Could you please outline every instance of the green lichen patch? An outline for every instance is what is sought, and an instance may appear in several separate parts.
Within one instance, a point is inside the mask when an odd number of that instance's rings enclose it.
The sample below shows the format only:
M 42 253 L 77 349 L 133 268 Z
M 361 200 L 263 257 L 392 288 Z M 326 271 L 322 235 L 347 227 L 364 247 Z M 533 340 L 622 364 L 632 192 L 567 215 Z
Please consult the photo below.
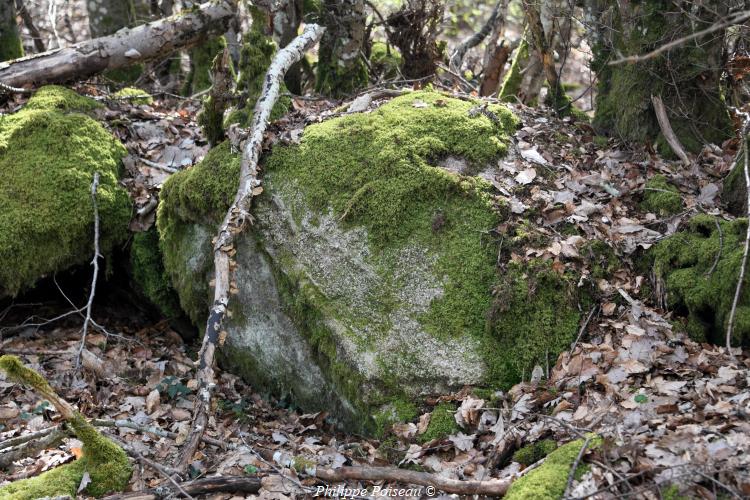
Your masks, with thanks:
M 583 445 L 583 439 L 565 444 L 549 454 L 543 464 L 535 470 L 513 482 L 505 497 L 509 500 L 559 500 L 565 492 L 569 473 Z M 587 446 L 589 450 L 597 448 L 601 445 L 601 438 L 592 438 Z M 586 465 L 579 465 L 576 471 L 576 477 L 579 478 L 586 470 Z
M 419 441 L 425 443 L 437 439 L 442 439 L 453 434 L 457 433 L 460 429 L 455 419 L 455 415 L 456 408 L 453 404 L 444 402 L 435 406 L 432 412 L 428 426 L 425 432 L 419 436 Z
M 658 243 L 648 254 L 653 263 L 653 269 L 656 277 L 665 281 L 668 305 L 684 318 L 686 330 L 695 340 L 723 344 L 728 321 L 740 269 L 747 220 L 724 221 L 707 214 L 700 214 L 691 219 L 685 229 Z M 750 287 L 745 285 L 737 308 L 733 341 L 734 345 L 750 346 Z
M 175 318 L 181 315 L 179 300 L 165 271 L 159 245 L 159 237 L 156 229 L 152 228 L 148 231 L 135 234 L 131 245 L 130 260 L 133 280 L 138 290 L 142 292 L 149 301 L 156 306 L 163 315 L 168 318 Z
M 643 199 L 641 203 L 641 208 L 646 211 L 653 213 L 661 217 L 667 217 L 680 212 L 683 208 L 682 199 L 678 190 L 675 186 L 669 183 L 664 175 L 659 174 L 652 177 L 646 184 Z
M 512 460 L 527 466 L 531 465 L 545 457 L 555 450 L 557 449 L 557 443 L 553 440 L 547 438 L 525 446 L 516 451 L 513 455 Z
M 492 327 L 484 338 L 484 347 L 490 372 L 489 379 L 502 388 L 508 388 L 523 378 L 528 378 L 535 365 L 546 366 L 548 359 L 552 364 L 559 353 L 568 348 L 575 337 L 580 320 L 579 300 L 583 302 L 587 300 L 586 294 L 577 289 L 578 277 L 567 270 L 563 275 L 552 269 L 550 262 L 532 261 L 525 264 L 510 263 L 495 291 L 495 299 L 492 315 Z
M 58 467 L 33 478 L 17 481 L 0 487 L 0 500 L 34 500 L 38 498 L 68 495 L 75 497 L 83 475 L 88 472 L 91 481 L 84 491 L 88 494 L 97 497 L 110 492 L 123 490 L 129 481 L 132 471 L 129 461 L 123 449 L 102 435 L 77 412 L 68 423 L 83 444 L 83 457 L 72 463 Z M 52 395 L 53 391 L 45 379 L 37 372 L 25 366 L 16 356 L 0 356 L 0 370 L 6 373 L 9 380 L 29 387 L 42 394 Z
M 144 104 L 149 105 L 153 103 L 153 99 L 147 92 L 137 88 L 131 87 L 126 87 L 112 94 L 114 98 L 127 100 L 132 103 L 138 105 Z
M 39 90 L 26 106 L 16 113 L 0 117 L 0 214 L 0 263 L 0 295 L 13 295 L 32 285 L 41 277 L 90 260 L 93 250 L 93 209 L 90 198 L 90 186 L 95 171 L 100 173 L 100 181 L 97 196 L 101 225 L 101 249 L 106 254 L 126 237 L 131 205 L 127 192 L 118 185 L 118 177 L 125 149 L 117 140 L 92 118 L 74 111 L 91 111 L 100 105 L 61 87 L 46 87 Z

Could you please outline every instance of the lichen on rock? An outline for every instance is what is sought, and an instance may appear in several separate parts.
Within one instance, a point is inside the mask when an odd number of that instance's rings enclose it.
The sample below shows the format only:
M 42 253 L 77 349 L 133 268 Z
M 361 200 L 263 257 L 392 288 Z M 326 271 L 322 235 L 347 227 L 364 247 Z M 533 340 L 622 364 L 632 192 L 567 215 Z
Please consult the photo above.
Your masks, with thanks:
M 101 223 L 101 249 L 105 254 L 126 238 L 131 211 L 131 203 L 126 191 L 117 184 L 125 148 L 94 119 L 85 114 L 101 106 L 93 100 L 79 96 L 75 92 L 61 87 L 49 86 L 39 90 L 20 111 L 13 114 L 0 116 L 0 214 L 0 263 L 0 295 L 14 295 L 33 284 L 41 277 L 90 260 L 93 252 L 93 210 L 90 197 L 90 187 L 94 172 L 99 172 L 100 178 L 97 201 Z
M 255 384 L 310 410 L 324 408 L 359 430 L 374 430 L 366 415 L 381 415 L 397 402 L 462 386 L 516 382 L 524 367 L 505 369 L 513 356 L 530 364 L 547 351 L 541 347 L 551 337 L 550 356 L 571 341 L 577 330 L 578 313 L 573 296 L 548 301 L 548 294 L 514 293 L 514 310 L 504 319 L 523 329 L 535 349 L 526 354 L 486 349 L 491 342 L 509 349 L 529 347 L 518 343 L 511 328 L 500 328 L 501 316 L 489 322 L 497 283 L 528 278 L 521 270 L 509 277 L 497 275 L 498 250 L 492 232 L 506 216 L 506 206 L 482 177 L 467 172 L 489 172 L 504 153 L 517 120 L 504 106 L 490 106 L 498 121 L 468 112 L 477 104 L 425 89 L 396 98 L 372 112 L 349 115 L 306 127 L 299 145 L 277 145 L 264 162 L 264 193 L 255 198 L 253 231 L 242 234 L 236 245 L 238 295 L 233 303 L 223 361 Z M 226 143 L 214 148 L 200 165 L 171 177 L 165 184 L 157 220 L 166 269 L 186 311 L 197 325 L 205 321 L 211 294 L 207 285 L 212 276 L 211 239 L 234 195 L 239 170 L 238 159 Z M 448 156 L 462 158 L 469 166 L 462 174 L 437 166 Z M 536 299 L 546 316 L 538 321 L 525 303 Z M 546 282 L 559 291 L 551 273 Z

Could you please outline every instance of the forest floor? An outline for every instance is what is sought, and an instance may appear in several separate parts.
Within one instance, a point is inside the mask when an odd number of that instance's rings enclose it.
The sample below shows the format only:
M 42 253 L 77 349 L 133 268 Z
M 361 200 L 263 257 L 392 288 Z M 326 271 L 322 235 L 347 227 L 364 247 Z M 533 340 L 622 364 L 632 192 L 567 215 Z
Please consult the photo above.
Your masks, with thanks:
M 604 240 L 617 256 L 611 279 L 598 281 L 599 301 L 583 314 L 581 333 L 570 350 L 507 392 L 479 395 L 469 387 L 455 394 L 436 395 L 428 403 L 452 402 L 460 429 L 444 438 L 426 441 L 422 438 L 434 408 L 426 406 L 414 421 L 396 425 L 381 440 L 337 433 L 324 413 L 302 414 L 260 394 L 233 375 L 220 371 L 207 435 L 224 443 L 224 448 L 206 444 L 192 470 L 193 477 L 217 474 L 262 477 L 261 498 L 289 498 L 314 493 L 319 481 L 285 466 L 288 456 L 302 456 L 320 465 L 363 464 L 408 466 L 456 479 L 510 478 L 543 465 L 544 458 L 522 465 L 514 450 L 546 439 L 561 443 L 583 438 L 587 449 L 581 454 L 588 471 L 563 487 L 570 498 L 627 496 L 657 499 L 685 488 L 701 498 L 750 496 L 750 358 L 744 352 L 694 342 L 673 329 L 671 315 L 654 304 L 634 299 L 649 281 L 648 271 L 637 267 L 634 255 L 675 231 L 697 211 L 723 217 L 718 201 L 722 177 L 731 166 L 737 144 L 706 149 L 687 170 L 644 148 L 630 149 L 595 136 L 589 125 L 553 118 L 546 110 L 512 106 L 525 125 L 516 132 L 511 153 L 499 163 L 501 173 L 488 180 L 509 200 L 512 220 L 527 219 L 548 244 L 512 254 L 514 260 L 540 258 L 551 261 L 555 269 L 575 268 L 584 276 L 592 276 L 591 259 L 581 257 L 588 239 Z M 119 309 L 115 300 L 94 306 L 94 317 L 114 336 L 98 331 L 87 337 L 87 348 L 99 358 L 79 372 L 74 369 L 82 319 L 74 315 L 50 324 L 28 316 L 40 306 L 19 304 L 0 312 L 0 351 L 17 355 L 45 376 L 64 399 L 76 403 L 85 416 L 110 421 L 103 429 L 149 459 L 162 464 L 172 464 L 189 430 L 196 384 L 193 363 L 196 345 L 186 344 L 167 323 Z M 131 229 L 143 231 L 153 223 L 156 192 L 171 170 L 186 168 L 200 160 L 208 149 L 194 120 L 199 102 L 166 98 L 149 105 L 110 100 L 101 118 L 118 118 L 112 130 L 129 148 L 127 185 L 140 212 Z M 60 424 L 59 415 L 32 392 L 0 380 L 0 442 Z M 297 140 L 304 125 L 343 111 L 332 102 L 294 99 L 292 112 L 272 127 L 268 143 Z M 680 189 L 684 210 L 665 219 L 643 210 L 641 202 L 647 179 L 661 173 Z M 4 481 L 27 477 L 74 459 L 81 444 L 71 437 L 57 447 L 13 463 Z M 135 491 L 169 484 L 157 471 L 142 465 L 137 467 L 129 488 Z M 48 311 L 50 317 L 70 309 L 58 297 Z M 562 220 L 575 225 L 575 236 L 558 232 Z M 604 438 L 602 444 L 586 439 L 591 431 Z M 96 88 L 80 87 L 79 92 L 96 95 Z M 20 100 L 7 104 L 6 112 L 22 104 Z M 232 498 L 227 493 L 209 498 Z

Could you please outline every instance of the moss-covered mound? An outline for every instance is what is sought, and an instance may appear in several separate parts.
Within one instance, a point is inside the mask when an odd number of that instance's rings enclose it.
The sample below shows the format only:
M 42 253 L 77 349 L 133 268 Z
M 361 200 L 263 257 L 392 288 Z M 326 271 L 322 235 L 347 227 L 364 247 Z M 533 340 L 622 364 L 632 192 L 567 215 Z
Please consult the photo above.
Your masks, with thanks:
M 644 195 L 641 204 L 641 208 L 646 211 L 653 213 L 660 217 L 667 217 L 679 213 L 683 207 L 682 199 L 678 190 L 675 186 L 669 183 L 664 175 L 654 175 L 646 184 Z
M 395 99 L 372 112 L 349 115 L 307 127 L 299 145 L 277 146 L 265 161 L 264 193 L 255 200 L 256 226 L 237 243 L 238 294 L 224 356 L 237 372 L 289 396 L 299 405 L 326 407 L 330 393 L 343 396 L 343 407 L 364 409 L 466 384 L 506 387 L 569 344 L 579 328 L 575 278 L 559 275 L 543 264 L 509 266 L 510 272 L 498 273 L 495 228 L 506 216 L 504 201 L 496 198 L 489 183 L 469 173 L 491 170 L 506 150 L 509 135 L 517 121 L 503 106 L 490 106 L 497 120 L 469 111 L 477 104 L 422 90 Z M 167 271 L 185 309 L 196 324 L 203 324 L 208 309 L 212 268 L 210 240 L 235 193 L 239 164 L 226 144 L 213 149 L 200 165 L 171 177 L 165 184 L 157 221 Z M 464 158 L 468 166 L 462 175 L 435 165 L 448 156 Z
M 685 229 L 658 243 L 649 253 L 653 263 L 653 269 L 657 278 L 664 280 L 668 306 L 676 311 L 677 315 L 685 318 L 685 328 L 694 339 L 723 345 L 740 269 L 747 223 L 746 218 L 728 222 L 706 214 L 700 214 L 691 219 Z M 735 318 L 734 345 L 750 346 L 750 287 L 745 283 Z
M 557 500 L 563 497 L 567 483 L 569 473 L 583 445 L 583 440 L 581 439 L 566 444 L 551 452 L 539 468 L 513 482 L 504 498 L 511 500 Z M 590 439 L 587 449 L 594 449 L 601 445 L 601 438 Z M 577 479 L 586 472 L 587 466 L 579 465 L 575 474 Z
M 90 482 L 83 491 L 89 495 L 97 497 L 110 492 L 123 490 L 129 481 L 132 471 L 128 458 L 123 449 L 99 433 L 82 415 L 75 413 L 72 419 L 67 421 L 78 439 L 83 443 L 83 456 L 75 462 L 57 467 L 30 479 L 20 480 L 0 487 L 0 500 L 34 500 L 39 498 L 65 496 L 75 497 L 84 475 L 88 473 Z M 9 380 L 29 387 L 44 395 L 54 396 L 54 392 L 43 377 L 35 371 L 24 366 L 16 356 L 0 356 L 0 370 L 6 373 Z
M 118 185 L 118 177 L 125 148 L 95 120 L 84 114 L 99 106 L 96 102 L 63 88 L 51 86 L 40 89 L 20 112 L 0 117 L 0 233 L 0 295 L 14 295 L 24 288 L 31 286 L 41 277 L 90 260 L 93 252 L 93 209 L 90 197 L 90 187 L 94 172 L 99 172 L 100 178 L 97 199 L 101 223 L 101 248 L 105 254 L 125 238 L 131 211 L 131 203 L 125 190 Z

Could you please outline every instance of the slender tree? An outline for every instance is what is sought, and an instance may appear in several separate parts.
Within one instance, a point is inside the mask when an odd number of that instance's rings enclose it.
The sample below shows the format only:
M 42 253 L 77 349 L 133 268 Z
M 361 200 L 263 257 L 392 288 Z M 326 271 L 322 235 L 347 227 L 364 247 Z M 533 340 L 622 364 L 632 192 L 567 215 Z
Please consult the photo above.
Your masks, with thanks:
M 0 61 L 14 59 L 23 56 L 23 49 L 18 30 L 16 16 L 16 12 L 14 0 L 0 0 Z
M 364 0 L 322 0 L 320 10 L 320 21 L 325 26 L 326 30 L 320 43 L 316 88 L 321 93 L 337 97 L 346 95 L 366 85 L 368 80 L 368 74 L 367 67 L 363 58 L 363 51 L 366 41 L 366 20 Z

